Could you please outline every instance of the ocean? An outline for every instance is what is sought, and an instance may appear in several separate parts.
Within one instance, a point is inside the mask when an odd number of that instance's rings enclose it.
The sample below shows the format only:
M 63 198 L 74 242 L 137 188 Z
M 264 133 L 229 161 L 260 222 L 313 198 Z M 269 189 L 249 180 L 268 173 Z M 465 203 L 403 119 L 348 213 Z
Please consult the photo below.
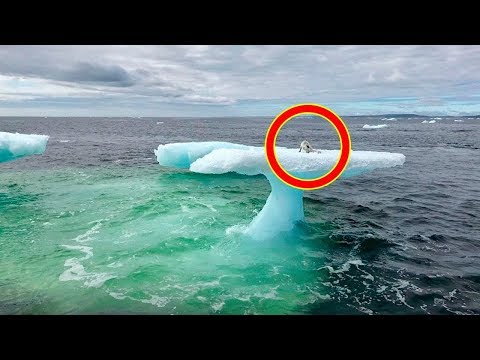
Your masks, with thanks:
M 407 156 L 403 166 L 377 170 L 349 179 L 341 179 L 322 189 L 304 192 L 305 222 L 298 223 L 294 230 L 267 241 L 258 241 L 228 230 L 248 223 L 262 208 L 270 191 L 269 182 L 262 176 L 245 176 L 237 174 L 209 175 L 162 167 L 157 163 L 154 153 L 159 144 L 193 141 L 222 141 L 261 146 L 272 117 L 188 118 L 84 118 L 0 117 L 0 131 L 50 135 L 46 153 L 0 164 L 0 314 L 480 314 L 480 118 L 375 116 L 371 117 L 342 117 L 349 129 L 353 150 L 398 152 Z M 292 120 L 282 130 L 276 144 L 296 148 L 306 138 L 317 149 L 339 149 L 338 137 L 332 127 L 322 119 L 305 117 Z M 370 129 L 363 129 L 365 124 L 389 126 Z

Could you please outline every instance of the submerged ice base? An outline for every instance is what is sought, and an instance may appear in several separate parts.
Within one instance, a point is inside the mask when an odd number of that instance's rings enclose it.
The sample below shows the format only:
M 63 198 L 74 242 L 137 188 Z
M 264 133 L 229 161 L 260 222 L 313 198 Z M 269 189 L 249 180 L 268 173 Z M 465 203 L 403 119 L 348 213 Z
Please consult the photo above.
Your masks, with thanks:
M 0 132 L 0 163 L 15 160 L 27 156 L 38 154 L 43 154 L 46 148 L 49 136 L 44 135 L 31 135 L 15 133 Z
M 165 166 L 188 169 L 193 172 L 209 174 L 221 174 L 231 172 L 247 175 L 264 174 L 270 183 L 272 190 L 263 208 L 246 228 L 245 233 L 256 238 L 268 238 L 280 232 L 292 230 L 296 222 L 304 220 L 303 197 L 303 191 L 286 185 L 273 174 L 266 160 L 264 148 L 224 142 L 193 142 L 189 143 L 176 143 L 161 145 L 154 151 L 160 165 Z M 339 150 L 323 150 L 319 153 L 303 153 L 295 149 L 276 147 L 277 158 L 289 173 L 299 178 L 313 179 L 324 175 L 335 165 L 339 155 Z M 363 151 L 352 151 L 349 163 L 340 178 L 355 176 L 379 168 L 386 168 L 404 164 L 405 155 L 398 153 Z

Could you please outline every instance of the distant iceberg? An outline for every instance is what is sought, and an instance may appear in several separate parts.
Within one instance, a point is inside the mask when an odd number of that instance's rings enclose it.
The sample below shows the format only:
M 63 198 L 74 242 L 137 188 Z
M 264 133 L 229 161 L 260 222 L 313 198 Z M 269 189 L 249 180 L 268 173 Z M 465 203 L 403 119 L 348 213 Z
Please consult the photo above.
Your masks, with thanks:
M 45 135 L 31 135 L 15 133 L 0 132 L 0 163 L 15 160 L 27 156 L 38 154 L 43 154 L 46 148 L 49 137 Z
M 388 125 L 387 124 L 371 125 L 366 124 L 361 128 L 368 130 L 384 128 L 388 127 Z
M 273 174 L 266 160 L 264 148 L 224 142 L 193 142 L 189 143 L 176 143 L 161 145 L 154 151 L 160 165 L 178 168 L 184 168 L 197 173 L 214 174 L 221 174 L 231 172 L 247 175 L 264 174 L 270 183 L 272 190 L 263 208 L 245 229 L 243 232 L 252 237 L 262 239 L 274 236 L 280 232 L 292 230 L 296 222 L 304 220 L 303 197 L 303 191 L 286 185 Z M 327 173 L 337 162 L 340 150 L 323 150 L 319 153 L 302 153 L 295 149 L 276 147 L 276 154 L 284 169 L 294 176 L 309 179 L 317 178 Z M 379 168 L 387 168 L 404 164 L 405 155 L 398 153 L 363 151 L 352 151 L 348 165 L 340 178 L 352 177 Z

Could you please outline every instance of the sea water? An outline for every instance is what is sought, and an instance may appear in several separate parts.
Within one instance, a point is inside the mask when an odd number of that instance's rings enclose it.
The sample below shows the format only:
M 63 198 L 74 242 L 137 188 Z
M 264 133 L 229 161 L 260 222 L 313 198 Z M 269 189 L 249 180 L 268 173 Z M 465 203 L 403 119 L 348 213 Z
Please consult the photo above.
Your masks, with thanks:
M 160 144 L 195 141 L 223 141 L 261 147 L 271 118 L 141 118 L 0 118 L 0 131 L 50 135 L 45 153 L 0 164 L 0 313 L 8 314 L 336 314 L 479 313 L 480 274 L 479 255 L 479 120 L 443 117 L 435 123 L 421 124 L 426 118 L 398 119 L 375 131 L 363 131 L 363 124 L 383 125 L 383 117 L 359 118 L 343 117 L 351 133 L 353 151 L 382 151 L 405 154 L 406 160 L 402 166 L 374 171 L 348 179 L 342 179 L 323 189 L 304 193 L 304 219 L 291 230 L 262 241 L 255 240 L 238 231 L 248 226 L 264 206 L 271 191 L 270 183 L 263 175 L 201 174 L 159 165 L 154 152 Z M 338 137 L 330 126 L 320 119 L 299 119 L 286 124 L 277 140 L 277 145 L 294 148 L 305 138 L 316 148 L 338 150 Z

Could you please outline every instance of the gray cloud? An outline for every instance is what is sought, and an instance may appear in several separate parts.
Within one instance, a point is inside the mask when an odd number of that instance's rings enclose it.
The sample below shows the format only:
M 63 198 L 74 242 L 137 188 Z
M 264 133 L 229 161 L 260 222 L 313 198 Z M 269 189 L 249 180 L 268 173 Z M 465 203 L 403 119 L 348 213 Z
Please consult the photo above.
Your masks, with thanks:
M 17 49 L 14 47 L 0 49 L 0 74 L 15 76 L 41 78 L 60 81 L 79 83 L 95 83 L 113 86 L 130 86 L 134 84 L 134 77 L 130 74 L 121 66 L 114 64 L 103 64 L 85 61 L 75 62 L 69 63 L 69 59 L 51 57 L 46 54 L 32 54 L 26 49 Z
M 130 86 L 134 84 L 134 80 L 130 74 L 126 72 L 123 68 L 117 65 L 108 65 L 94 64 L 86 62 L 81 62 L 73 66 L 72 69 L 59 74 L 55 80 L 84 83 L 96 83 L 105 84 L 113 86 Z
M 3 101 L 31 99 L 53 100 L 57 97 L 96 99 L 108 97 L 122 103 L 137 99 L 142 106 L 161 104 L 224 105 L 270 103 L 317 102 L 321 103 L 362 102 L 393 98 L 415 97 L 417 106 L 442 106 L 446 98 L 458 99 L 480 95 L 480 46 L 474 46 L 0 46 L 0 109 Z

